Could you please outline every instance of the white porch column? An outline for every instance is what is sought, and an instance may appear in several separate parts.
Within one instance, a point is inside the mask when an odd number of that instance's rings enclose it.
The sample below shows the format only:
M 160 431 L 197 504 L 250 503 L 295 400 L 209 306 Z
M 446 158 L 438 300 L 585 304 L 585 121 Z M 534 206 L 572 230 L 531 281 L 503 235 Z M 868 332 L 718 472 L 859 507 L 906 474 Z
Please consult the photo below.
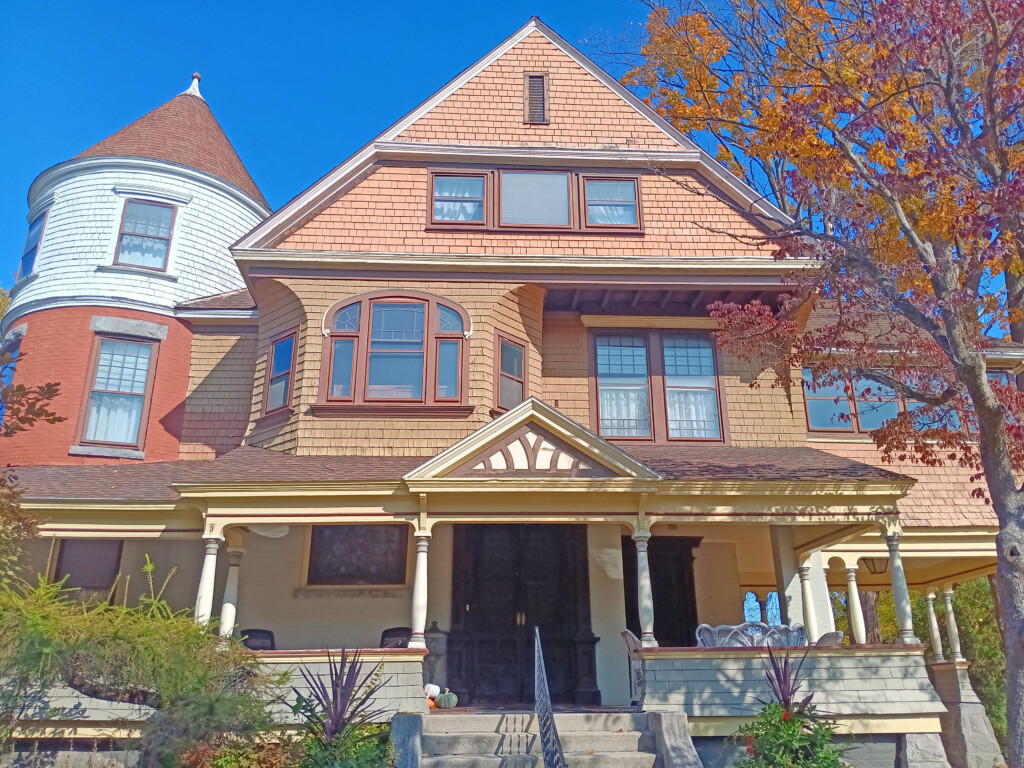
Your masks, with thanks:
M 866 642 L 866 629 L 863 611 L 856 579 L 857 567 L 848 567 L 846 571 L 848 588 L 847 603 L 850 630 L 852 637 L 856 644 L 861 645 Z
M 207 624 L 212 616 L 213 602 L 218 551 L 222 540 L 217 538 L 204 538 L 205 554 L 198 587 L 194 616 L 196 623 Z
M 803 608 L 803 614 L 804 624 L 809 643 L 815 643 L 820 637 L 814 606 L 811 578 L 811 565 L 802 565 L 799 569 L 799 575 Z
M 657 647 L 658 643 L 654 635 L 654 616 L 653 593 L 648 556 L 648 544 L 650 536 L 649 532 L 634 533 L 633 538 L 635 542 L 637 554 L 637 569 L 638 611 L 641 630 L 641 644 L 645 647 Z
M 947 631 L 950 648 L 950 653 L 951 661 L 956 662 L 964 662 L 966 660 L 962 653 L 958 628 L 953 607 L 953 584 L 947 584 L 943 586 L 943 599 L 946 611 Z
M 944 658 L 941 637 L 934 606 L 936 594 L 934 589 L 929 589 L 926 595 L 926 602 L 930 639 L 934 662 L 944 662 Z
M 915 636 L 913 626 L 912 608 L 909 589 L 902 563 L 899 548 L 900 532 L 889 532 L 885 538 L 889 552 L 891 569 L 891 579 L 898 622 L 900 629 L 900 635 L 899 642 L 905 644 L 917 644 L 921 641 Z
M 238 587 L 239 583 L 240 565 L 243 551 L 235 549 L 228 552 L 229 561 L 220 616 L 219 633 L 221 637 L 231 637 L 236 622 Z
M 424 634 L 426 626 L 428 599 L 428 552 L 431 535 L 428 531 L 417 531 L 415 535 L 416 543 L 416 555 L 414 580 L 412 593 L 411 626 L 412 632 L 408 647 L 413 648 L 426 648 Z

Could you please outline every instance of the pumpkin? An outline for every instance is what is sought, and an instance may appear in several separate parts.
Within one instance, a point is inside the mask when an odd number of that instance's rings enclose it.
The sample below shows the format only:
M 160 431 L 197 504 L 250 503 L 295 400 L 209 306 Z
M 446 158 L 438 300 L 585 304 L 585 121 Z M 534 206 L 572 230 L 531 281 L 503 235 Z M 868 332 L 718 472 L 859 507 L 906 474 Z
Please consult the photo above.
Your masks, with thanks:
M 437 709 L 449 709 L 457 707 L 458 699 L 456 694 L 452 693 L 446 688 L 444 693 L 435 697 L 435 701 Z
M 440 694 L 441 690 L 439 686 L 435 684 L 425 684 L 424 687 L 424 692 L 428 698 L 434 698 Z
M 436 704 L 435 700 L 431 698 L 426 698 L 428 709 L 435 709 L 437 705 Z

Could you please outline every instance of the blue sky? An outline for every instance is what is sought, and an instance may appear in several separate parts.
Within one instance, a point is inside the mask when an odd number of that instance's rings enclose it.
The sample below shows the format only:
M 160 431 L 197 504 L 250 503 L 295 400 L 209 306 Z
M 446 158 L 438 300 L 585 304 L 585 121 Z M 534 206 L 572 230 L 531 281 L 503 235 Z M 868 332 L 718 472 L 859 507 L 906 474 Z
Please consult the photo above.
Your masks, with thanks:
M 209 2 L 191 3 L 6 0 L 0 4 L 0 66 L 5 119 L 0 121 L 0 283 L 10 288 L 26 235 L 26 195 L 31 181 L 45 168 L 68 159 L 189 87 L 191 72 L 202 72 L 201 91 L 272 207 L 277 208 L 329 170 L 536 14 L 572 43 L 587 50 L 586 41 L 625 34 L 644 17 L 643 7 L 629 0 L 541 0 L 488 3 L 345 2 Z

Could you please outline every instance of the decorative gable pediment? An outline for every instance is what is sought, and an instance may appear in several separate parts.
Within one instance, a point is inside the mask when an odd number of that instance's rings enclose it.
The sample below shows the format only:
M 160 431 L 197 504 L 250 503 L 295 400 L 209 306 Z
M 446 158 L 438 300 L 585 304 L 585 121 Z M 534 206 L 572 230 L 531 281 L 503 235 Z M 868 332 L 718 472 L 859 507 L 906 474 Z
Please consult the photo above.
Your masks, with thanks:
M 411 484 L 417 481 L 517 478 L 623 478 L 633 480 L 658 480 L 659 475 L 642 463 L 537 399 L 530 398 L 407 474 L 404 479 Z

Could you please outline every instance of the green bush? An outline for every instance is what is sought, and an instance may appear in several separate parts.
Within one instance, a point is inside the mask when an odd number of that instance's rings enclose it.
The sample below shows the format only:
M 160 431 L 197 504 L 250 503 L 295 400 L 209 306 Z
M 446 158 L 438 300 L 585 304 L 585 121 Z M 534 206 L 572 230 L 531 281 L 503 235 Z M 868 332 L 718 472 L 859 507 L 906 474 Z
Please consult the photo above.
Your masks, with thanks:
M 392 765 L 393 751 L 389 726 L 372 724 L 354 727 L 332 740 L 327 746 L 323 746 L 320 741 L 314 738 L 307 739 L 305 744 L 306 750 L 300 764 L 300 768 L 383 768 Z
M 815 717 L 811 708 L 802 714 L 788 710 L 781 703 L 773 702 L 765 705 L 752 722 L 740 728 L 736 738 L 746 745 L 746 756 L 736 763 L 737 768 L 841 768 L 844 764 L 842 760 L 843 748 L 833 743 L 834 729 L 832 722 Z

